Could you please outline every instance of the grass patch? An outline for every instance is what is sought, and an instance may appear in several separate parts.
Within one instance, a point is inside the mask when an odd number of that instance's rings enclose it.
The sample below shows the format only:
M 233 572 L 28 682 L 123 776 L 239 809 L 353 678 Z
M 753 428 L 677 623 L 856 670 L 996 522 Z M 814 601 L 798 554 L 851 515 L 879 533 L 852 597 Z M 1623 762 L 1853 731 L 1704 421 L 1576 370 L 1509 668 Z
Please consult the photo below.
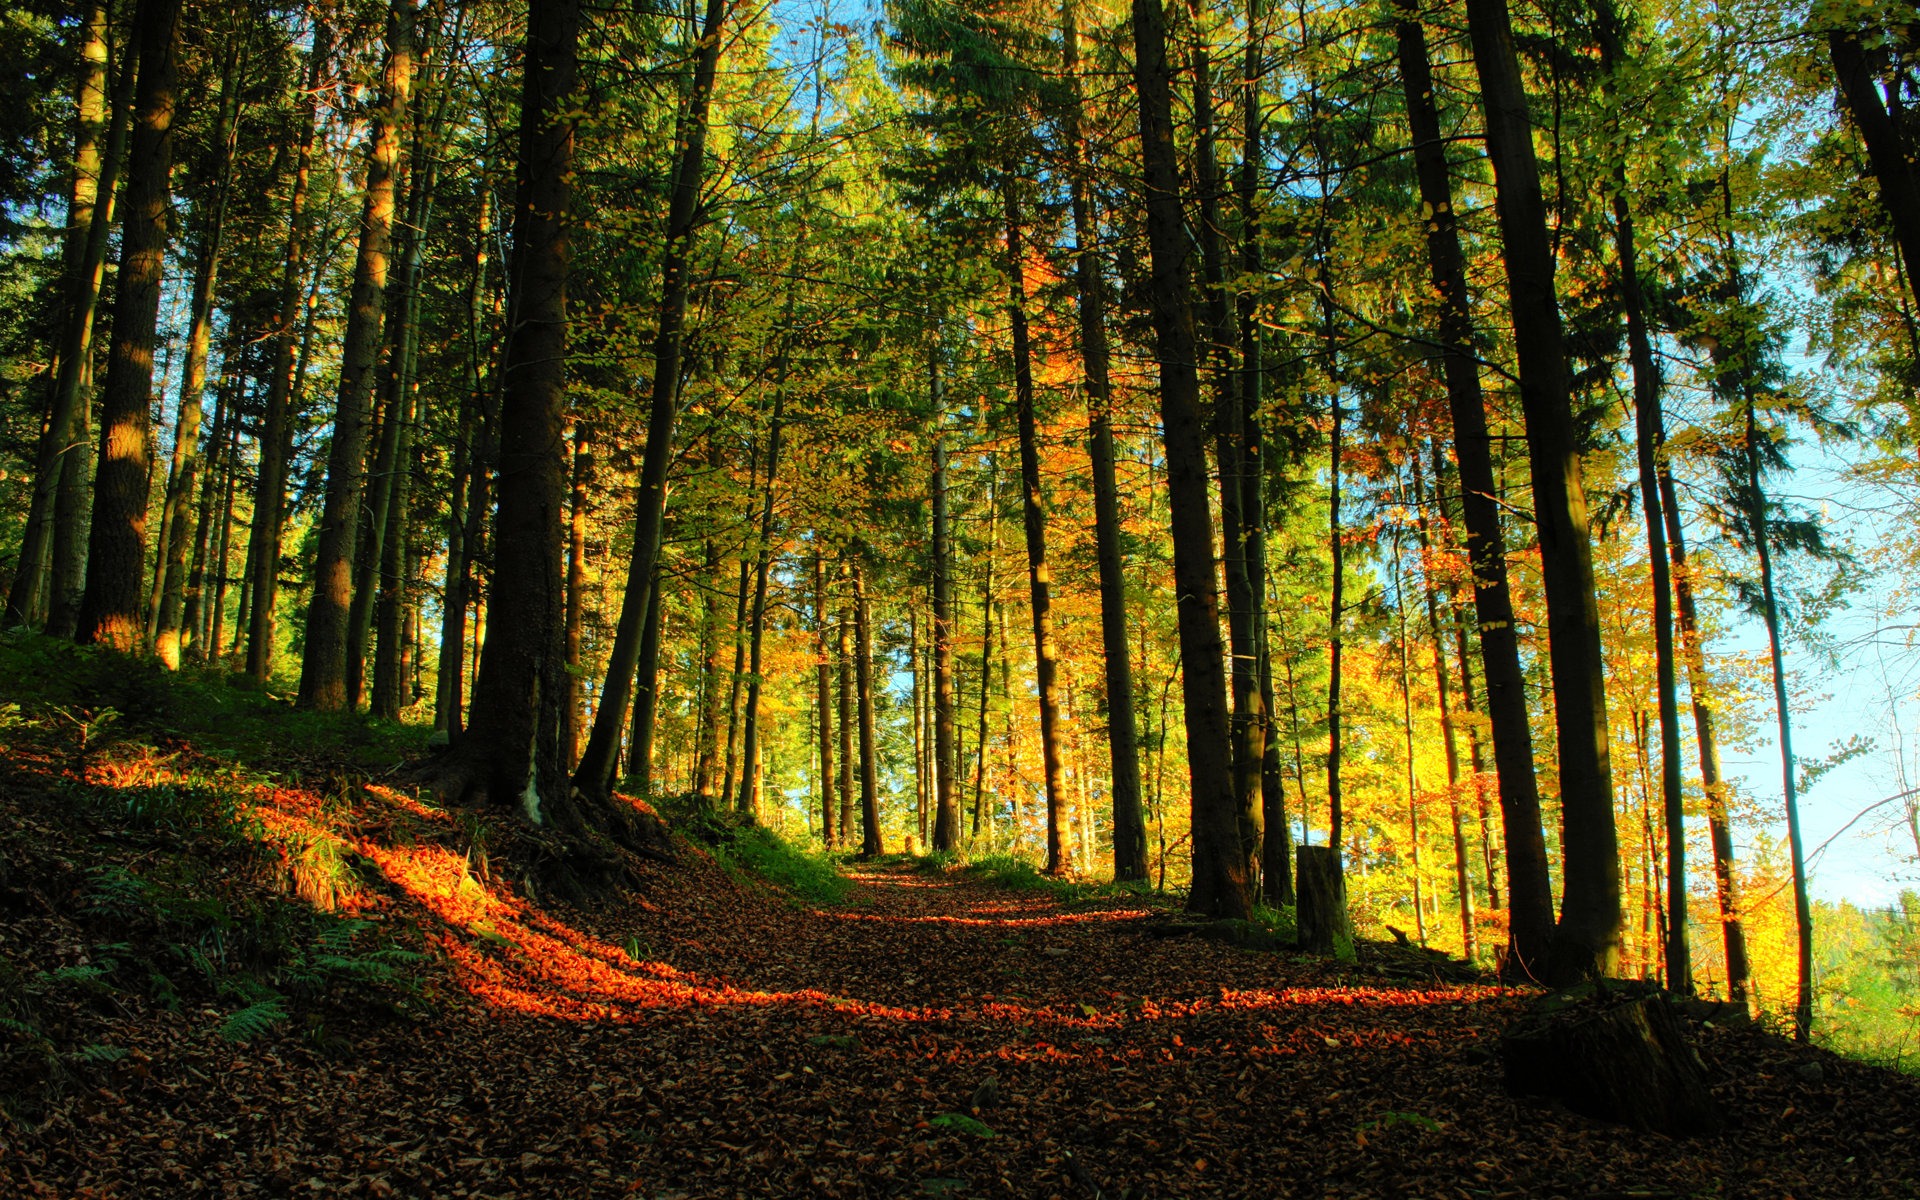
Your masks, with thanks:
M 993 854 L 974 859 L 959 869 L 974 880 L 1011 890 L 1039 893 L 1064 903 L 1121 897 L 1150 897 L 1151 889 L 1147 883 L 1117 883 L 1046 875 L 1030 860 L 1015 855 Z
M 289 749 L 297 749 L 301 759 L 349 771 L 382 770 L 425 747 L 428 731 L 422 725 L 384 720 L 361 714 L 297 712 L 288 697 L 276 695 L 218 664 L 188 665 L 170 672 L 158 663 L 23 631 L 0 633 L 0 692 L 13 703 L 0 727 L 23 720 L 43 720 L 66 731 L 82 756 L 96 755 L 122 744 L 191 743 L 199 752 L 240 765 L 283 773 L 289 766 Z
M 745 886 L 766 888 L 802 905 L 833 906 L 844 904 L 854 887 L 830 854 L 800 849 L 764 826 L 736 824 L 720 814 L 707 814 L 705 819 L 685 828 L 706 845 L 712 856 L 735 881 Z

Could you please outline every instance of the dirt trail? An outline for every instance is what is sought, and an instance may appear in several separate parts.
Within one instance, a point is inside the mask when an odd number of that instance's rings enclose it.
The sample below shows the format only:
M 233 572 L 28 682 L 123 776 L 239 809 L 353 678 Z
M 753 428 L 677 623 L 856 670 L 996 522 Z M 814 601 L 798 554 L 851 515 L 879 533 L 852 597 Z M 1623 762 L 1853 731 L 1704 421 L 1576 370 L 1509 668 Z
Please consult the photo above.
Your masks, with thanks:
M 854 867 L 855 895 L 834 910 L 811 910 L 738 883 L 691 846 L 678 867 L 651 867 L 636 895 L 587 910 L 537 908 L 500 884 L 474 883 L 450 839 L 424 831 L 359 847 L 389 880 L 388 922 L 414 922 L 440 951 L 431 1014 L 411 1021 L 344 1018 L 315 1037 L 296 1029 L 241 1047 L 212 1036 L 213 1016 L 117 999 L 116 1034 L 135 1054 L 93 1085 L 65 1094 L 37 1128 L 0 1122 L 0 1196 L 1059 1196 L 1912 1196 L 1916 1188 L 1904 1114 L 1920 1114 L 1914 1082 L 1828 1058 L 1821 1085 L 1793 1076 L 1800 1053 L 1755 1033 L 1706 1030 L 1707 1051 L 1728 1078 L 1720 1091 L 1744 1127 L 1718 1140 L 1682 1145 L 1527 1106 L 1502 1092 L 1493 1039 L 1521 999 L 1491 987 L 1407 981 L 1185 937 L 1153 937 L 1137 900 L 1068 905 L 895 864 Z M 29 920 L 0 905 L 0 947 L 19 949 Z M 59 938 L 61 916 L 35 911 L 33 938 Z

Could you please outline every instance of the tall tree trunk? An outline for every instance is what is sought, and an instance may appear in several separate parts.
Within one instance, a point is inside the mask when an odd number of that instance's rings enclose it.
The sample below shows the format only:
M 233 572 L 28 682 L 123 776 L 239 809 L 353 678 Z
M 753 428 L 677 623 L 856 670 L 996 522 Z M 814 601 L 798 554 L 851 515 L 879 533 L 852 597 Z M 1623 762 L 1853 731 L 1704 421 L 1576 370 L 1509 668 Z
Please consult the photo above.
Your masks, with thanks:
M 1342 788 L 1342 707 L 1341 703 L 1344 607 L 1344 549 L 1341 523 L 1343 415 L 1337 381 L 1330 392 L 1331 410 L 1329 477 L 1329 544 L 1331 567 L 1329 614 L 1328 765 L 1327 769 L 1329 819 L 1328 846 L 1337 850 L 1343 845 L 1344 811 Z
M 1407 810 L 1409 821 L 1410 870 L 1417 941 L 1423 948 L 1427 943 L 1426 917 L 1423 889 L 1422 853 L 1418 798 L 1418 785 L 1411 696 L 1411 659 L 1402 568 L 1403 547 L 1397 531 L 1393 540 L 1394 601 L 1398 630 L 1399 681 L 1402 698 L 1403 751 L 1405 755 L 1405 775 Z
M 1017 419 L 1022 480 L 1023 518 L 1029 573 L 1030 610 L 1034 636 L 1037 703 L 1040 717 L 1044 785 L 1047 799 L 1045 872 L 1053 876 L 1072 871 L 1072 853 L 1067 837 L 1068 806 L 1062 767 L 1058 652 L 1051 609 L 1051 567 L 1047 557 L 1045 504 L 1041 486 L 1031 353 L 1027 323 L 1023 240 L 1017 184 L 1010 178 L 1003 182 L 1009 286 L 1008 313 L 1011 324 Z
M 628 771 L 634 790 L 642 797 L 650 796 L 653 790 L 653 759 L 660 685 L 660 647 L 667 597 L 660 584 L 660 569 L 657 565 L 645 627 L 644 625 L 637 674 L 632 726 L 628 740 Z
M 1132 0 L 1135 53 L 1134 79 L 1140 103 L 1146 211 L 1152 270 L 1150 288 L 1160 385 L 1164 448 L 1169 492 L 1191 792 L 1194 879 L 1187 906 L 1192 912 L 1244 919 L 1252 909 L 1251 885 L 1239 841 L 1238 812 L 1230 766 L 1231 737 L 1213 557 L 1214 534 L 1209 503 L 1204 421 L 1199 406 L 1196 342 L 1188 284 L 1188 255 L 1172 115 L 1171 75 L 1166 46 L 1166 22 L 1161 0 Z
M 331 30 L 318 5 L 308 9 L 313 26 L 313 40 L 296 120 L 297 136 L 277 318 L 273 333 L 273 356 L 260 433 L 260 460 L 254 497 L 253 528 L 248 549 L 253 601 L 248 631 L 246 674 L 258 684 L 265 684 L 271 674 L 288 470 L 287 444 L 294 384 L 303 287 L 300 283 L 312 227 L 308 207 L 319 85 L 331 48 Z M 457 685 L 459 674 L 457 657 L 452 675 Z M 453 645 L 460 646 L 460 631 L 455 629 Z M 458 608 L 464 620 L 464 596 Z
M 1241 288 L 1236 294 L 1241 359 L 1240 396 L 1240 472 L 1242 483 L 1241 524 L 1250 593 L 1252 635 L 1257 661 L 1261 711 L 1265 719 L 1261 765 L 1261 891 L 1271 906 L 1293 905 L 1293 855 L 1279 742 L 1274 729 L 1275 697 L 1268 623 L 1264 418 L 1265 376 L 1256 298 L 1251 288 Z M 1261 81 L 1265 71 L 1264 0 L 1247 0 L 1248 37 L 1242 79 L 1243 153 L 1236 186 L 1241 220 L 1240 271 L 1245 278 L 1258 279 L 1266 272 L 1260 227 L 1259 178 L 1265 162 Z
M 737 578 L 734 593 L 734 612 L 731 628 L 733 659 L 729 678 L 727 708 L 727 732 L 720 794 L 730 806 L 734 802 L 739 743 L 742 689 L 747 657 L 746 628 L 753 573 L 747 545 L 743 542 L 737 562 Z M 759 448 L 756 443 L 749 451 L 749 474 L 741 525 L 743 529 L 751 526 L 757 491 L 759 460 Z
M 362 574 L 351 605 L 347 664 L 349 698 L 358 704 L 369 636 L 376 632 L 373 709 L 377 715 L 396 716 L 398 710 L 382 711 L 398 694 L 397 663 L 407 581 L 395 570 L 405 560 L 411 478 L 412 441 L 418 403 L 414 381 L 417 351 L 422 261 L 437 175 L 437 127 L 442 104 L 418 123 L 410 153 L 407 217 L 400 243 L 400 269 L 386 317 L 387 362 L 382 377 L 386 415 L 370 486 L 371 513 L 366 528 L 363 560 L 370 568 Z M 392 694 L 384 700 L 379 695 L 383 670 Z
M 1422 583 L 1448 776 L 1449 813 L 1454 850 L 1456 895 L 1463 941 L 1463 957 L 1472 962 L 1478 955 L 1468 851 L 1461 809 L 1462 772 L 1452 701 L 1452 690 L 1436 588 L 1432 572 L 1434 550 L 1421 468 L 1417 453 L 1409 458 L 1413 473 L 1416 525 L 1422 561 Z
M 584 710 L 584 683 L 582 677 L 582 647 L 586 578 L 586 537 L 590 481 L 593 470 L 592 432 L 584 422 L 577 421 L 574 432 L 569 500 L 568 541 L 564 643 L 568 682 L 562 739 L 564 761 L 570 764 L 578 760 Z
M 1614 161 L 1612 203 L 1619 292 L 1626 323 L 1635 403 L 1636 455 L 1653 593 L 1657 704 L 1660 724 L 1661 792 L 1668 847 L 1668 921 L 1664 952 L 1669 990 L 1689 995 L 1693 989 L 1688 925 L 1686 847 L 1671 585 L 1657 461 L 1659 443 L 1663 440 L 1662 383 L 1656 367 L 1637 262 L 1637 251 L 1624 156 Z M 1616 79 L 1623 66 L 1622 28 L 1614 0 L 1601 0 L 1596 11 L 1596 28 L 1609 98 L 1618 106 Z M 1629 150 L 1624 132 L 1616 131 L 1622 156 Z
M 218 663 L 224 653 L 224 627 L 227 593 L 231 578 L 231 544 L 235 520 L 234 507 L 238 462 L 240 416 L 238 402 L 244 390 L 243 382 L 236 376 L 234 391 L 234 409 L 228 419 L 220 461 L 218 549 L 213 559 L 215 569 L 213 601 L 209 610 L 209 627 L 204 652 L 205 661 Z
M 545 0 L 529 6 L 511 254 L 508 265 L 509 308 L 514 315 L 506 336 L 500 428 L 500 474 L 493 543 L 495 578 L 467 733 L 454 747 L 435 782 L 443 794 L 479 793 L 495 804 L 515 804 L 529 822 L 574 830 L 591 823 L 621 832 L 622 809 L 585 807 L 568 788 L 560 736 L 565 702 L 563 519 L 567 484 L 565 459 L 567 299 L 574 148 L 574 96 L 581 15 L 579 0 Z
M 1466 270 L 1423 27 L 1414 8 L 1402 2 L 1397 28 L 1400 60 L 1422 202 L 1433 213 L 1426 228 L 1430 272 L 1440 300 L 1441 358 L 1460 478 L 1461 508 L 1472 575 L 1482 662 L 1507 851 L 1510 905 L 1507 971 L 1520 978 L 1541 974 L 1552 937 L 1552 897 L 1517 628 L 1507 578 L 1506 547 L 1500 521 L 1491 445 L 1476 355 Z M 1489 883 L 1489 902 L 1497 906 L 1499 892 Z
M 46 622 L 56 581 L 52 544 L 60 489 L 66 472 L 83 473 L 75 463 L 86 460 L 86 429 L 80 422 L 92 357 L 92 336 L 129 116 L 136 57 L 131 44 L 122 53 L 111 105 L 108 99 L 110 10 L 105 0 L 93 0 L 80 27 L 75 98 L 75 139 L 63 250 L 62 314 L 51 356 L 55 363 L 53 389 L 35 464 L 34 484 L 16 573 L 1 618 L 7 624 L 41 625 Z
M 582 791 L 601 792 L 611 774 L 626 721 L 650 581 L 659 555 L 666 485 L 672 458 L 672 443 L 684 346 L 683 334 L 690 290 L 689 269 L 694 236 L 700 220 L 699 196 L 704 172 L 709 106 L 722 45 L 721 30 L 727 0 L 707 0 L 689 92 L 680 126 L 683 135 L 671 194 L 661 270 L 661 298 L 655 337 L 648 428 L 635 518 L 634 548 L 602 692 L 588 744 L 575 771 L 574 786 Z
M 979 718 L 978 723 L 971 838 L 977 840 L 981 833 L 985 807 L 984 795 L 989 716 L 991 672 L 993 653 L 994 570 L 997 558 L 999 505 L 997 459 L 990 451 L 986 457 L 989 480 L 988 516 L 988 547 L 982 587 L 982 639 Z
M 1200 25 L 1200 0 L 1188 0 L 1195 31 L 1192 54 L 1195 143 L 1193 153 L 1207 331 L 1202 350 L 1214 381 L 1214 435 L 1219 476 L 1220 518 L 1230 660 L 1232 777 L 1237 806 L 1238 831 L 1251 879 L 1261 863 L 1262 769 L 1268 722 L 1258 684 L 1258 656 L 1254 625 L 1257 598 L 1248 568 L 1248 540 L 1244 510 L 1248 489 L 1245 477 L 1245 418 L 1239 386 L 1245 377 L 1233 361 L 1239 338 L 1228 293 L 1220 202 L 1224 188 L 1217 160 L 1210 57 Z
M 1146 830 L 1142 810 L 1137 728 L 1128 642 L 1125 575 L 1112 417 L 1106 286 L 1098 256 L 1099 222 L 1094 203 L 1083 128 L 1084 112 L 1074 0 L 1063 6 L 1064 67 L 1071 90 L 1063 139 L 1067 149 L 1070 194 L 1075 233 L 1075 281 L 1088 416 L 1100 599 L 1116 881 L 1138 881 L 1147 878 Z
M 718 768 L 718 728 L 720 716 L 719 627 L 718 597 L 721 580 L 721 558 L 715 541 L 709 536 L 704 542 L 705 586 L 701 587 L 702 619 L 700 642 L 701 666 L 701 712 L 698 735 L 693 790 L 704 805 L 711 806 L 718 794 L 715 774 Z
M 479 599 L 472 568 L 485 534 L 494 438 L 499 416 L 497 381 L 487 381 L 482 365 L 493 363 L 491 340 L 483 338 L 489 238 L 491 234 L 492 185 L 482 181 L 475 227 L 475 249 L 467 304 L 468 384 L 463 397 L 461 427 L 456 444 L 456 468 L 464 455 L 465 471 L 455 470 L 456 489 L 449 506 L 447 559 L 443 596 L 443 612 L 435 727 L 452 742 L 462 733 L 465 665 L 464 647 L 469 603 Z
M 88 539 L 86 590 L 79 609 L 76 638 L 131 654 L 140 651 L 145 627 L 140 614 L 145 563 L 149 480 L 152 470 L 149 405 L 153 379 L 153 357 L 166 247 L 176 89 L 179 0 L 141 0 L 134 21 L 140 57 L 111 345 L 101 399 L 101 434 L 92 523 Z
M 1563 896 L 1547 964 L 1547 980 L 1557 985 L 1608 974 L 1617 956 L 1622 918 L 1619 857 L 1614 818 L 1604 671 L 1580 458 L 1550 244 L 1528 104 L 1521 78 L 1506 0 L 1467 0 L 1468 27 L 1480 82 L 1505 260 L 1548 619 L 1548 654 L 1554 692 L 1563 821 Z
M 387 57 L 379 106 L 374 112 L 369 133 L 369 154 L 355 268 L 342 347 L 340 377 L 308 613 L 298 704 L 304 708 L 333 712 L 348 708 L 347 666 L 354 567 L 366 488 L 366 460 L 377 383 L 402 128 L 407 124 L 413 65 L 413 0 L 392 0 L 388 18 Z
M 1797 981 L 1793 1023 L 1795 1041 L 1808 1042 L 1812 1020 L 1813 932 L 1797 791 L 1797 765 L 1792 743 L 1791 713 L 1785 677 L 1782 642 L 1771 546 L 1769 502 L 1760 473 L 1756 403 L 1744 360 L 1734 368 L 1741 373 L 1745 403 L 1745 431 L 1744 462 L 1749 526 L 1760 571 L 1762 613 L 1767 631 L 1770 667 L 1781 753 L 1783 795 L 1788 827 L 1795 913 Z
M 209 632 L 207 590 L 214 541 L 215 497 L 220 477 L 219 468 L 225 453 L 227 423 L 232 416 L 238 383 L 237 362 L 228 361 L 216 392 L 213 418 L 205 452 L 206 470 L 201 474 L 190 560 L 184 595 L 182 620 L 186 655 L 195 662 L 205 662 Z
M 1729 788 L 1722 773 L 1700 629 L 1687 557 L 1677 489 L 1666 461 L 1657 460 L 1683 656 L 1685 661 L 1714 861 L 1716 895 L 1728 981 L 1728 997 L 1747 1008 L 1752 1005 L 1751 965 L 1740 910 L 1734 847 L 1728 806 Z
M 775 486 L 780 457 L 785 396 L 787 363 L 784 351 L 776 371 L 776 395 L 769 428 L 766 477 L 755 547 L 753 593 L 749 614 L 745 708 L 743 713 L 741 773 L 736 807 L 757 820 L 760 814 L 763 765 L 759 711 L 763 689 L 762 665 L 768 589 L 775 530 Z
M 855 820 L 855 751 L 856 709 L 854 697 L 855 672 L 848 641 L 852 623 L 847 607 L 842 603 L 837 624 L 836 641 L 838 672 L 838 704 L 840 767 L 839 784 L 840 797 L 838 826 L 842 846 L 852 846 Z
M 862 832 L 861 857 L 875 857 L 884 852 L 880 823 L 878 780 L 879 767 L 876 726 L 871 618 L 863 562 L 857 554 L 853 559 L 851 577 L 854 596 L 855 624 L 855 665 L 857 675 Z
M 816 698 L 819 715 L 819 792 L 822 843 L 829 850 L 839 848 L 842 832 L 837 817 L 834 717 L 833 672 L 829 655 L 827 593 L 824 559 L 818 547 L 819 532 L 815 531 L 816 547 L 813 554 L 814 616 L 816 643 Z
M 954 852 L 960 850 L 961 835 L 956 776 L 957 764 L 954 661 L 954 615 L 944 384 L 941 374 L 942 347 L 937 328 L 929 353 L 929 388 L 933 422 L 932 545 L 934 788 L 934 817 L 931 847 L 936 852 Z
M 211 337 L 212 316 L 227 204 L 232 182 L 232 158 L 237 136 L 240 98 L 235 76 L 241 38 L 234 36 L 222 64 L 221 97 L 212 139 L 215 148 L 214 189 L 206 212 L 196 208 L 199 238 L 193 279 L 188 342 L 178 405 L 173 453 L 161 523 L 162 539 L 155 583 L 159 594 L 154 619 L 153 652 L 169 670 L 180 665 L 180 627 L 188 545 L 186 521 L 198 468 L 199 427 Z

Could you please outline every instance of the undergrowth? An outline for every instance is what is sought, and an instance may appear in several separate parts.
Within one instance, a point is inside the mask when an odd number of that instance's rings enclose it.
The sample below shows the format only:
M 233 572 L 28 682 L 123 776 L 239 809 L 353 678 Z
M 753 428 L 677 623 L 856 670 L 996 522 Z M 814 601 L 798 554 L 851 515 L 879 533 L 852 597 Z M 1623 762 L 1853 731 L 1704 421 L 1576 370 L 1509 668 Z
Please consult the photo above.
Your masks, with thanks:
M 705 847 L 718 865 L 739 885 L 770 891 L 800 905 L 837 906 L 845 903 L 854 887 L 831 854 L 798 847 L 763 825 L 749 823 L 730 812 L 721 812 L 692 798 L 658 801 L 658 806 L 676 828 Z
M 79 755 L 90 756 L 129 742 L 163 747 L 185 743 L 208 756 L 259 769 L 281 771 L 308 764 L 349 771 L 383 770 L 426 744 L 427 732 L 422 726 L 351 713 L 324 713 L 296 710 L 287 694 L 257 687 L 251 680 L 218 664 L 190 664 L 172 673 L 157 663 L 21 631 L 0 632 L 0 691 L 16 707 L 14 719 L 49 720 L 67 735 Z
M 1144 882 L 1105 882 L 1067 876 L 1049 876 L 1028 858 L 1003 853 L 986 855 L 971 860 L 957 868 L 975 880 L 1012 890 L 1039 893 L 1064 903 L 1120 897 L 1146 898 L 1152 895 L 1150 886 Z
M 43 898 L 20 912 L 44 912 L 29 937 L 0 945 L 0 1114 L 31 1121 L 53 1097 L 73 1091 L 128 1056 L 115 1040 L 123 1018 L 149 1007 L 187 1014 L 205 1035 L 242 1043 L 291 1025 L 323 1052 L 345 1052 L 347 1042 L 328 1023 L 371 1013 L 411 1019 L 429 1007 L 421 953 L 395 941 L 384 922 L 344 912 L 348 898 L 370 887 L 340 830 L 351 817 L 344 792 L 295 823 L 263 820 L 262 792 L 276 785 L 270 771 L 294 746 L 341 766 L 363 752 L 393 760 L 393 732 L 352 717 L 320 720 L 208 671 L 179 673 L 36 636 L 0 634 L 0 760 L 9 762 L 21 803 L 38 794 L 39 820 L 0 827 L 0 879 L 17 895 Z

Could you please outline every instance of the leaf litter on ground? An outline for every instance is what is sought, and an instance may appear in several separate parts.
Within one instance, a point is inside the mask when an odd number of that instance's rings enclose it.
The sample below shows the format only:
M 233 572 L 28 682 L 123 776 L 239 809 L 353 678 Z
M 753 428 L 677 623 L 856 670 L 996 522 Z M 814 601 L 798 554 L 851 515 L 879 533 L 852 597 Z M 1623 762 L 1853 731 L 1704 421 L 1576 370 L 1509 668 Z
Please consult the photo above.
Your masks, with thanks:
M 925 872 L 901 861 L 851 867 L 843 903 L 804 905 L 687 844 L 677 866 L 636 862 L 637 887 L 583 907 L 537 903 L 509 881 L 533 854 L 506 816 L 457 820 L 398 791 L 352 786 L 324 795 L 289 777 L 249 792 L 265 828 L 322 814 L 360 873 L 346 895 L 358 918 L 422 954 L 408 997 L 374 1004 L 356 981 L 335 981 L 314 1000 L 217 992 L 220 969 L 169 965 L 168 929 L 114 915 L 154 889 L 173 834 L 124 840 L 108 818 L 72 801 L 75 787 L 109 787 L 112 772 L 74 775 L 72 754 L 15 740 L 0 768 L 0 996 L 0 1044 L 0 1195 L 805 1196 L 1914 1196 L 1920 1082 L 1741 1027 L 1694 1026 L 1734 1129 L 1717 1138 L 1669 1142 L 1505 1094 L 1494 1051 L 1499 1033 L 1532 995 L 1484 981 L 1407 977 L 1386 957 L 1346 966 L 1151 932 L 1166 915 L 1142 897 L 1019 891 L 959 870 Z M 285 884 L 242 863 L 198 876 L 200 886 L 261 895 Z M 473 821 L 488 822 L 490 869 L 475 870 Z M 1017 991 L 998 969 L 1018 957 Z

